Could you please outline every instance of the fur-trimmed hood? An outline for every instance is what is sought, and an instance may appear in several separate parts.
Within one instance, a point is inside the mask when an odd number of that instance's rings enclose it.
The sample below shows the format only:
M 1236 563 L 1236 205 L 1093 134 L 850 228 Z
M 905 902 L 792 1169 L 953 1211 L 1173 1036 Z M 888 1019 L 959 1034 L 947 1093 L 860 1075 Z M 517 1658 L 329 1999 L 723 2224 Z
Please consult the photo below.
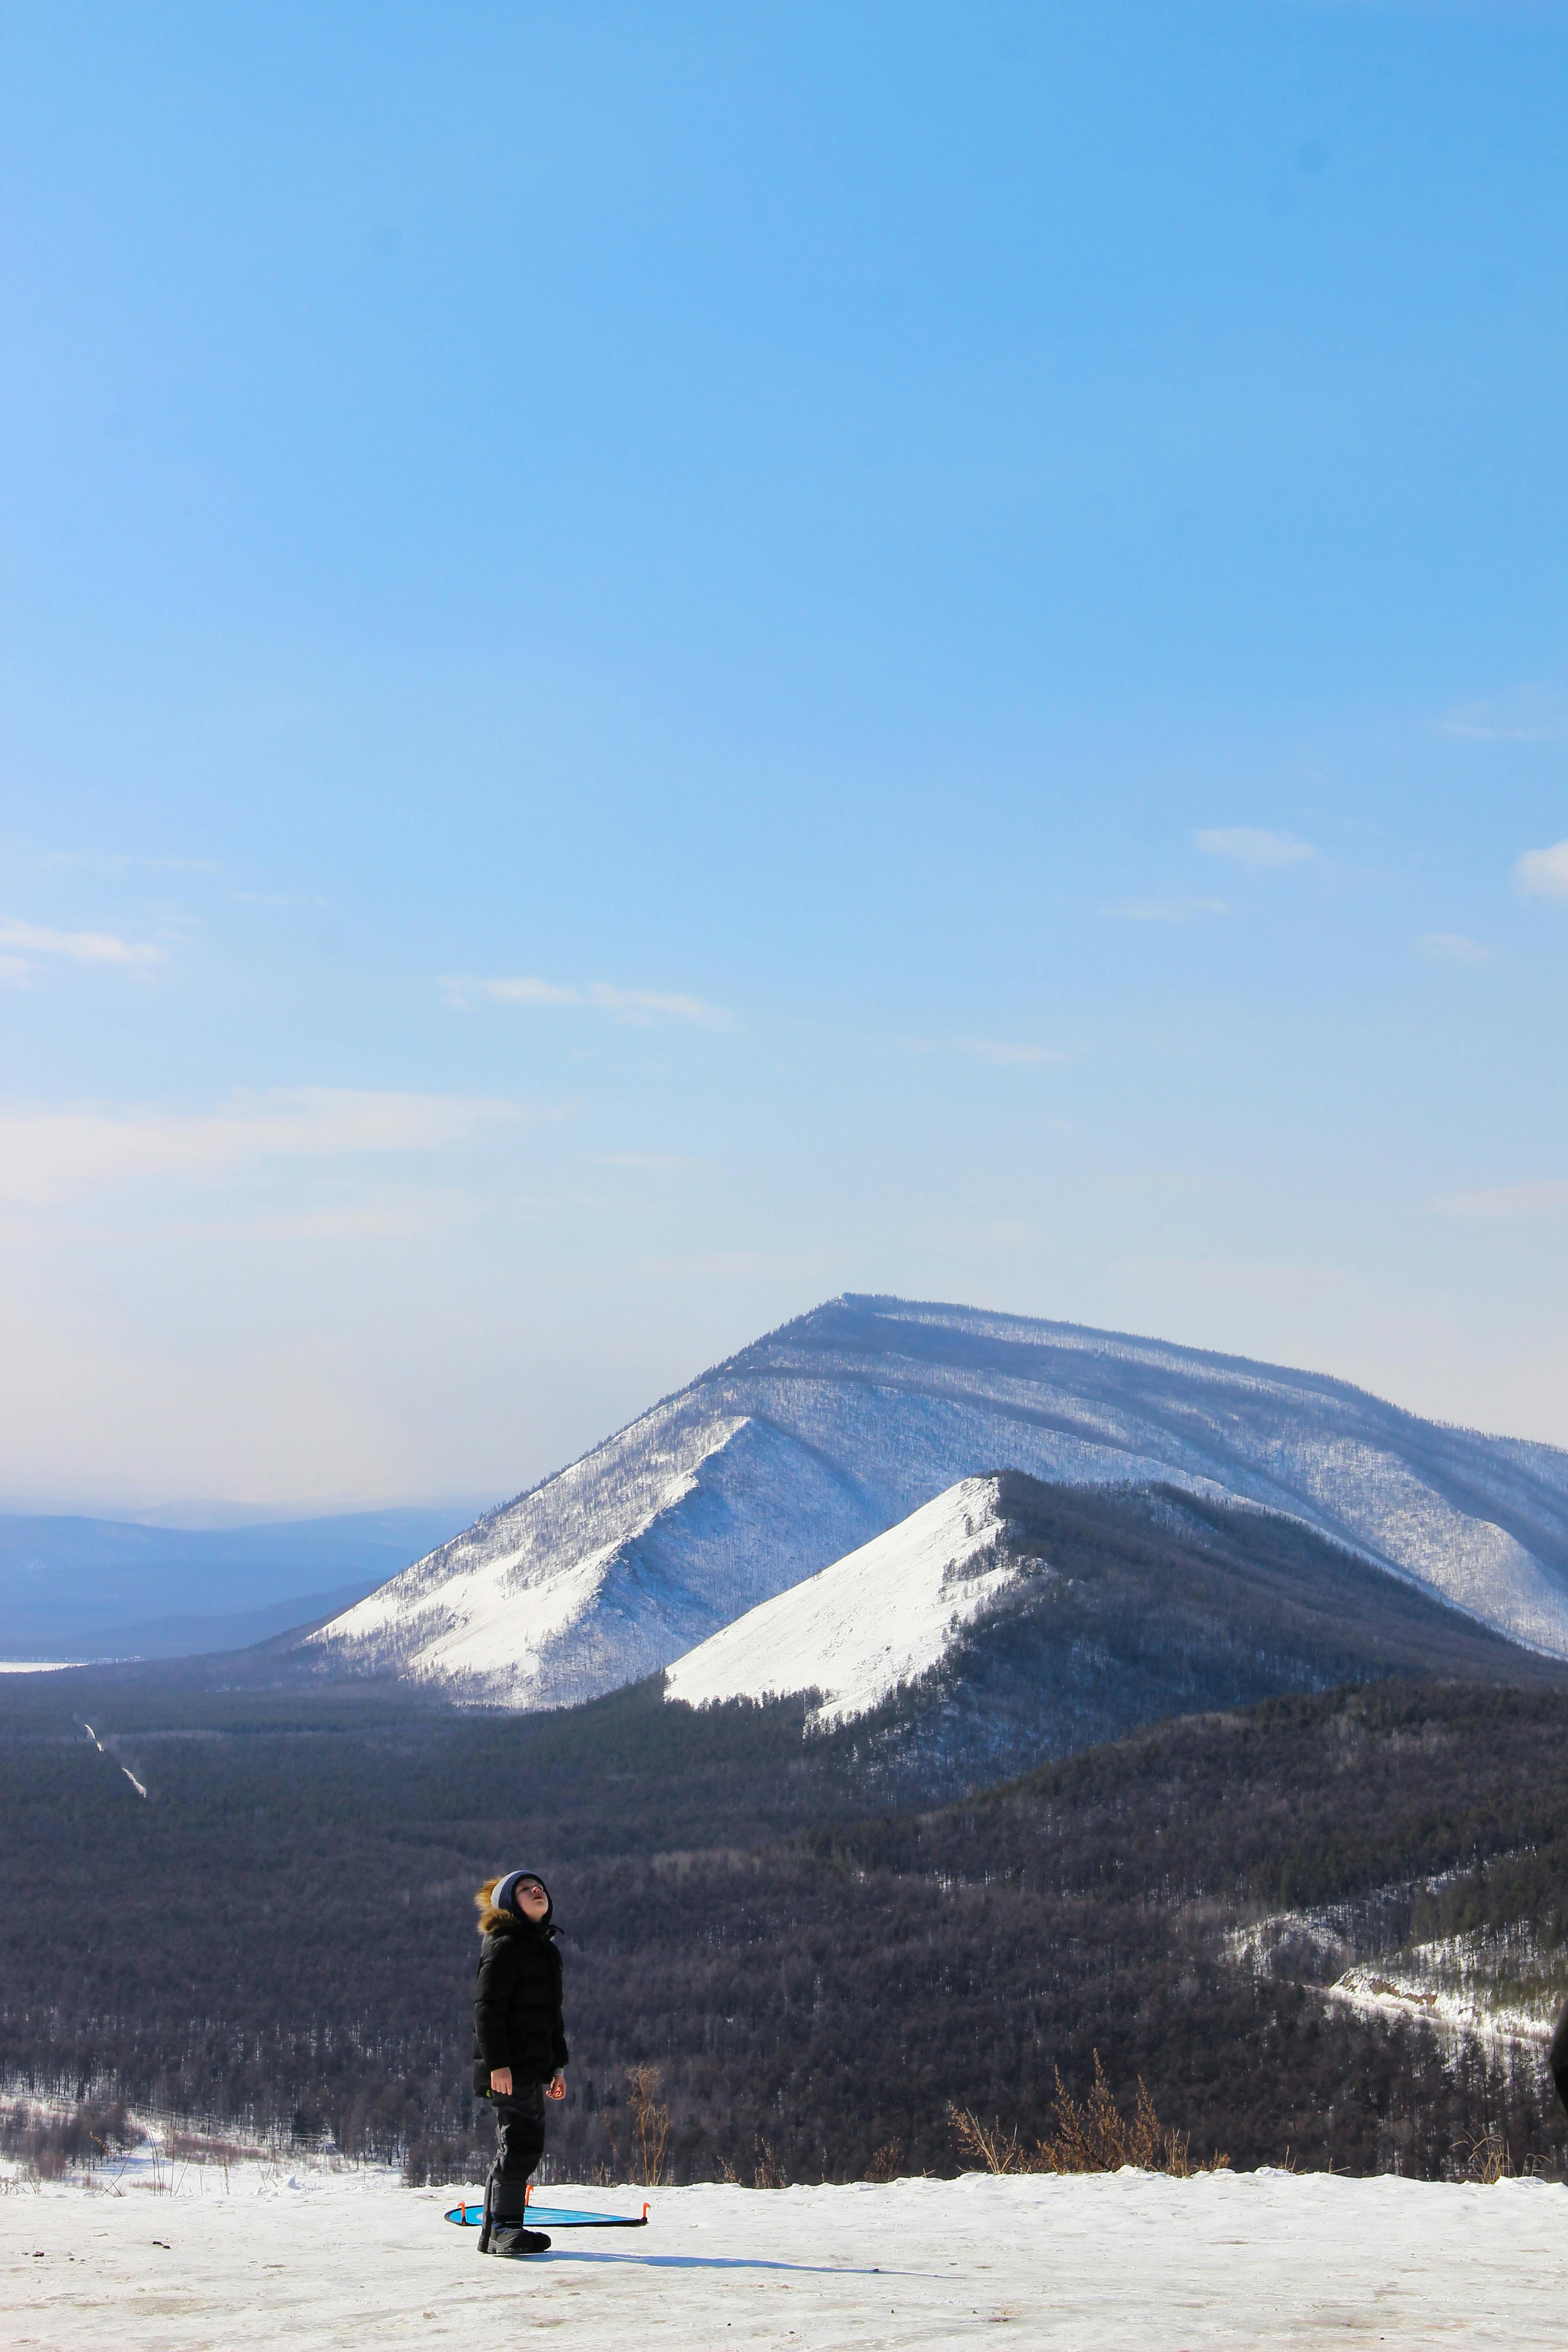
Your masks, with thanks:
M 511 1931 L 524 1931 L 552 1939 L 557 1932 L 553 1918 L 553 1903 L 548 1886 L 537 1872 L 526 1870 L 504 1872 L 480 1886 L 474 1897 L 479 1915 L 479 1931 L 481 1937 Z M 534 1877 L 545 1890 L 547 1907 L 543 1919 L 537 1922 L 527 1919 L 510 1907 L 499 1909 L 492 1899 L 495 1889 L 520 1876 Z

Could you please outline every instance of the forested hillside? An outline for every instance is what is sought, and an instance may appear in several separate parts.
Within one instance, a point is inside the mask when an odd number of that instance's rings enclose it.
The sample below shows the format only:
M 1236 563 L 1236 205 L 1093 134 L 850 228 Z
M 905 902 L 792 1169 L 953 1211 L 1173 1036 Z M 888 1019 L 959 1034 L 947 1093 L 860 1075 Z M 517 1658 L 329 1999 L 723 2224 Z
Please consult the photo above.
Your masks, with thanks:
M 864 1786 L 899 1806 L 960 1794 L 1168 1717 L 1370 1678 L 1447 1676 L 1568 1689 L 1568 1668 L 1512 1643 L 1415 1586 L 1394 1579 L 1294 1519 L 1163 1489 L 1131 1493 L 1056 1486 L 1013 1471 L 996 1479 L 1000 1554 L 1017 1573 L 976 1618 L 959 1627 L 940 1664 L 848 1726 L 836 1744 Z
M 678 2173 L 857 2177 L 876 2162 L 951 2168 L 950 2100 L 1037 2132 L 1047 2124 L 1057 2073 L 1081 2092 L 1098 2053 L 1123 2093 L 1142 2075 L 1167 2119 L 1237 2161 L 1461 2171 L 1488 2130 L 1505 2131 L 1511 2160 L 1561 2167 L 1563 2129 L 1529 2053 L 1509 2070 L 1414 2028 L 1326 2001 L 1310 1966 L 1250 1958 L 1235 1932 L 1288 1906 L 1396 1893 L 1386 1933 L 1405 1936 L 1417 1911 L 1446 1932 L 1527 1925 L 1542 1982 L 1562 1967 L 1568 1843 L 1568 1696 L 1558 1691 L 1386 1684 L 1166 1723 L 935 1812 L 887 1815 L 843 1743 L 803 1743 L 799 1706 L 669 1708 L 651 1685 L 578 1710 L 523 1720 L 423 1713 L 395 1703 L 100 1693 L 99 1749 L 41 1685 L 4 1696 L 0 2063 L 37 2082 L 319 2134 L 441 2173 L 479 2161 L 467 2074 L 474 1882 L 503 1862 L 542 1868 L 555 1889 L 570 1989 L 574 2095 L 557 2128 L 557 2158 L 574 2170 L 625 2160 L 625 2068 L 658 2066 Z

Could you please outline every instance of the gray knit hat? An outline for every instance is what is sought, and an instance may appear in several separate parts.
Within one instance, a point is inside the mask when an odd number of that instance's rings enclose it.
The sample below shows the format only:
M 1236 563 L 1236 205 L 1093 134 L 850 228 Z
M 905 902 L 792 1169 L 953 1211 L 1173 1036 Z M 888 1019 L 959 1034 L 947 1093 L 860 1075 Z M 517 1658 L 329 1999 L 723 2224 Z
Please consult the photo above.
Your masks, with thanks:
M 552 1900 L 543 1881 L 535 1871 L 521 1869 L 507 1873 L 497 1882 L 490 1897 L 491 1906 L 498 1910 L 510 1912 L 519 1918 L 526 1917 L 516 1899 L 516 1891 L 520 1881 L 532 1879 L 544 1889 L 547 1907 L 542 1925 L 548 1926 L 552 1918 Z

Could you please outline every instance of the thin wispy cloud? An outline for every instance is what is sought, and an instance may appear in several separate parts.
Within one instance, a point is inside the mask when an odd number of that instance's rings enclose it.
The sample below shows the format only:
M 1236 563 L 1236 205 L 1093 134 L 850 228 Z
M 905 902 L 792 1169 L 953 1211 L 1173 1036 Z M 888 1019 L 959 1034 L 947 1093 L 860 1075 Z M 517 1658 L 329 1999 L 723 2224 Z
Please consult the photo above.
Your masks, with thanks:
M 706 1163 L 688 1157 L 662 1152 L 632 1150 L 591 1155 L 591 1163 L 596 1166 L 642 1171 L 676 1172 Z
M 994 1066 L 1029 1067 L 1054 1067 L 1065 1064 L 1068 1057 L 1065 1052 L 1037 1044 L 976 1038 L 960 1038 L 952 1041 L 950 1049 L 975 1060 Z
M 328 908 L 331 902 L 325 898 L 300 894 L 279 894 L 236 890 L 229 893 L 231 899 L 237 903 L 280 908 L 290 908 L 300 907 Z
M 1427 961 L 1469 966 L 1481 965 L 1490 961 L 1490 950 L 1462 934 L 1438 931 L 1421 935 L 1415 942 L 1415 950 Z
M 1447 712 L 1438 723 L 1436 731 L 1450 738 L 1488 742 L 1560 742 L 1568 740 L 1568 706 L 1562 696 L 1538 687 L 1527 687 L 1505 696 L 1459 706 Z
M 1448 1214 L 1481 1219 L 1505 1219 L 1537 1215 L 1568 1209 L 1568 1181 L 1551 1180 L 1542 1181 L 1515 1183 L 1456 1192 L 1434 1201 L 1433 1208 Z
M 263 1242 L 394 1240 L 425 1240 L 437 1231 L 468 1223 L 483 1213 L 482 1197 L 458 1190 L 409 1186 L 374 1186 L 354 1200 L 250 1215 L 183 1222 L 179 1230 L 194 1238 Z M 509 1202 L 509 1213 L 516 1213 L 516 1202 Z
M 1110 919 L 1143 923 L 1184 924 L 1215 916 L 1226 916 L 1231 911 L 1227 902 L 1213 898 L 1153 898 L 1122 897 L 1104 903 L 1100 912 Z
M 1528 895 L 1568 899 L 1568 838 L 1551 845 L 1528 851 L 1517 862 L 1513 872 L 1519 887 Z
M 166 950 L 152 942 L 128 940 L 113 933 L 93 930 L 66 931 L 16 919 L 0 918 L 0 978 L 21 983 L 32 979 L 43 961 L 78 965 L 143 970 L 167 961 Z
M 537 977 L 473 979 L 456 977 L 443 980 L 440 987 L 447 1003 L 461 1010 L 475 1000 L 540 1009 L 573 1009 L 601 1013 L 621 1023 L 643 1026 L 668 1022 L 682 1023 L 712 1030 L 733 1032 L 739 1025 L 732 1013 L 686 994 L 620 988 L 602 982 L 583 986 L 551 982 Z
M 1201 828 L 1194 836 L 1199 851 L 1252 870 L 1284 868 L 1313 860 L 1318 854 L 1312 845 L 1282 832 L 1253 827 Z
M 1020 1218 L 1004 1215 L 979 1223 L 940 1223 L 929 1228 L 930 1244 L 940 1249 L 966 1249 L 971 1248 L 1015 1250 L 1037 1246 L 1040 1238 L 1035 1228 Z
M 0 1201 L 37 1206 L 140 1179 L 210 1180 L 263 1161 L 435 1152 L 468 1143 L 488 1129 L 542 1115 L 513 1100 L 310 1087 L 237 1096 L 208 1111 L 17 1108 L 0 1111 Z
M 682 1277 L 775 1276 L 824 1287 L 832 1277 L 825 1272 L 823 1254 L 813 1250 L 780 1251 L 776 1252 L 733 1250 L 700 1254 L 642 1256 L 630 1263 L 651 1275 Z
M 37 862 L 44 869 L 72 869 L 110 873 L 142 870 L 215 874 L 224 870 L 218 862 L 208 858 L 129 853 L 88 853 L 58 851 L 45 855 Z

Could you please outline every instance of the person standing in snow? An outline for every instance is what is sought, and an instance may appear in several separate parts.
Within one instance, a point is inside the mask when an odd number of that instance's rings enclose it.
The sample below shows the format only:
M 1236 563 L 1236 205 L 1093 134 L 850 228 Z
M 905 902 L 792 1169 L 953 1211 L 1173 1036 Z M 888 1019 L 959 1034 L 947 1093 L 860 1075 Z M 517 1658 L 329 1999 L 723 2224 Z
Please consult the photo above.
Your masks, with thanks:
M 479 2252 L 513 2259 L 549 2249 L 550 2238 L 525 2226 L 527 2184 L 543 2152 L 545 2100 L 563 2100 L 569 2053 L 563 2023 L 563 1967 L 555 1944 L 552 1899 L 542 1879 L 532 1872 L 512 1871 L 486 1881 L 475 1893 L 482 1940 L 475 1990 L 474 2090 L 495 2107 L 499 2152 L 486 2184 Z

